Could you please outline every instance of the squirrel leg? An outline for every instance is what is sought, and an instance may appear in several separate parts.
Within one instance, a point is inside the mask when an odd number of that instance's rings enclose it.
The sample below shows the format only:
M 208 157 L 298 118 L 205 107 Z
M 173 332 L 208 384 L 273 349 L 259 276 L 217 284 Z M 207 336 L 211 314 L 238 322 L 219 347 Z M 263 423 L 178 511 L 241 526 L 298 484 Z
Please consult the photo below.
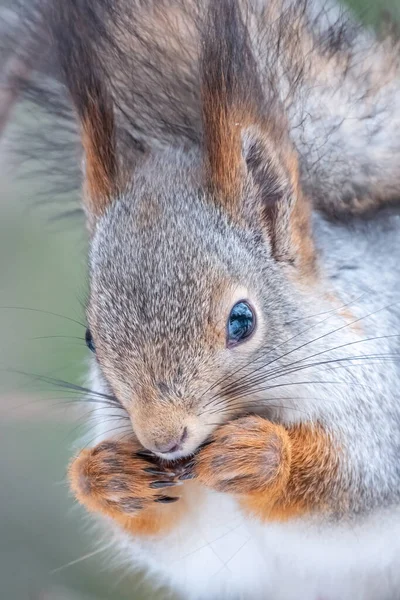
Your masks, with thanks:
M 71 488 L 77 500 L 90 512 L 97 512 L 114 520 L 127 532 L 134 535 L 154 535 L 171 529 L 185 510 L 185 500 L 176 493 L 176 487 L 182 484 L 178 473 L 152 462 L 151 457 L 135 442 L 105 441 L 90 449 L 83 449 L 71 464 L 69 470 L 69 476 Z
M 308 513 L 326 511 L 330 509 L 329 500 L 338 475 L 340 450 L 334 445 L 330 437 L 321 427 L 301 424 L 287 428 L 257 416 L 248 416 L 229 423 L 219 428 L 214 435 L 213 442 L 207 446 L 199 453 L 195 469 L 198 480 L 207 486 L 222 492 L 227 492 L 236 496 L 244 509 L 263 520 L 285 520 Z M 340 510 L 339 500 L 335 494 L 335 510 Z

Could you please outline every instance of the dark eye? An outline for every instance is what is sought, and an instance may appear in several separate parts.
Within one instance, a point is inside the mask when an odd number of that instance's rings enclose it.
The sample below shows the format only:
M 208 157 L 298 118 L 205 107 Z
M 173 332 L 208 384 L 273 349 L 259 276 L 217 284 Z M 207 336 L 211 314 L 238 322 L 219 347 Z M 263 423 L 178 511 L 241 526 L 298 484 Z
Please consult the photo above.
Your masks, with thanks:
M 90 331 L 87 327 L 85 335 L 85 341 L 88 348 L 93 352 L 95 352 L 95 347 L 91 332 Z
M 230 346 L 237 344 L 249 338 L 253 332 L 255 328 L 256 319 L 254 311 L 246 301 L 241 301 L 233 306 L 228 320 L 227 329 L 227 345 Z

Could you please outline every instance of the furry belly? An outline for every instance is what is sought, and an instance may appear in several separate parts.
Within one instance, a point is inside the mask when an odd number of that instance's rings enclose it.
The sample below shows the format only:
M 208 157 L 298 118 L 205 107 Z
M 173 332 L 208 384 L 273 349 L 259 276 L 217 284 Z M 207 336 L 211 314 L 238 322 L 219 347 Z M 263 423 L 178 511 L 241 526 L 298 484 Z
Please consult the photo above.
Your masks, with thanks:
M 185 600 L 243 600 L 400 600 L 400 510 L 377 515 L 362 524 L 349 523 L 345 526 L 320 525 L 304 520 L 282 524 L 263 524 L 242 515 L 231 498 L 215 493 L 207 493 L 206 498 L 173 532 L 158 540 L 133 540 L 125 537 L 121 539 L 125 556 L 129 553 L 131 563 L 146 568 L 152 581 L 169 586 Z

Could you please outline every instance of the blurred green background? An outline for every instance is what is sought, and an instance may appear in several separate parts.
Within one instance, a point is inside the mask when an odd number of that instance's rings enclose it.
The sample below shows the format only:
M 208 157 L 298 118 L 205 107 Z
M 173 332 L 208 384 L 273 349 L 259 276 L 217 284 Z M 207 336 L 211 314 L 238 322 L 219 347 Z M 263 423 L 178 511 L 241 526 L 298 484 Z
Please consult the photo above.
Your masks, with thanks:
M 13 123 L 0 145 L 0 562 L 1 600 L 113 600 L 155 598 L 155 594 L 137 577 L 124 570 L 108 569 L 110 555 L 106 551 L 90 556 L 96 549 L 96 540 L 82 512 L 74 505 L 65 482 L 66 467 L 71 456 L 73 443 L 85 430 L 85 409 L 77 410 L 75 406 L 76 395 L 62 391 L 50 383 L 45 383 L 36 376 L 45 375 L 79 383 L 83 382 L 87 352 L 84 340 L 84 326 L 74 321 L 84 323 L 84 305 L 86 290 L 86 237 L 82 219 L 51 220 L 60 207 L 40 202 L 41 177 L 26 178 L 26 169 L 10 169 L 7 141 L 13 128 Z M 380 14 L 400 20 L 400 0 L 387 0 L 367 6 L 360 0 L 351 0 L 350 4 L 366 22 L 375 24 Z M 14 117 L 15 122 L 34 121 L 40 117 L 22 105 Z M 40 170 L 40 161 L 32 168 Z

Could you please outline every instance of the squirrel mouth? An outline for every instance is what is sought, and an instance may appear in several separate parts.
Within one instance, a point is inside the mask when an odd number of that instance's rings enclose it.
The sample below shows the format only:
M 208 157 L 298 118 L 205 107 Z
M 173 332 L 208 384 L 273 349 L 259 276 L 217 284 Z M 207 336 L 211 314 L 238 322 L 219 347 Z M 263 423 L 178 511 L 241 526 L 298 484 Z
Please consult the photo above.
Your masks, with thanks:
M 179 480 L 194 479 L 193 467 L 194 469 L 196 455 L 204 448 L 210 444 L 211 440 L 207 439 L 194 451 L 188 453 L 183 450 L 173 453 L 166 454 L 168 453 L 161 454 L 145 449 L 138 451 L 137 455 L 152 464 L 171 468 L 178 476 Z

